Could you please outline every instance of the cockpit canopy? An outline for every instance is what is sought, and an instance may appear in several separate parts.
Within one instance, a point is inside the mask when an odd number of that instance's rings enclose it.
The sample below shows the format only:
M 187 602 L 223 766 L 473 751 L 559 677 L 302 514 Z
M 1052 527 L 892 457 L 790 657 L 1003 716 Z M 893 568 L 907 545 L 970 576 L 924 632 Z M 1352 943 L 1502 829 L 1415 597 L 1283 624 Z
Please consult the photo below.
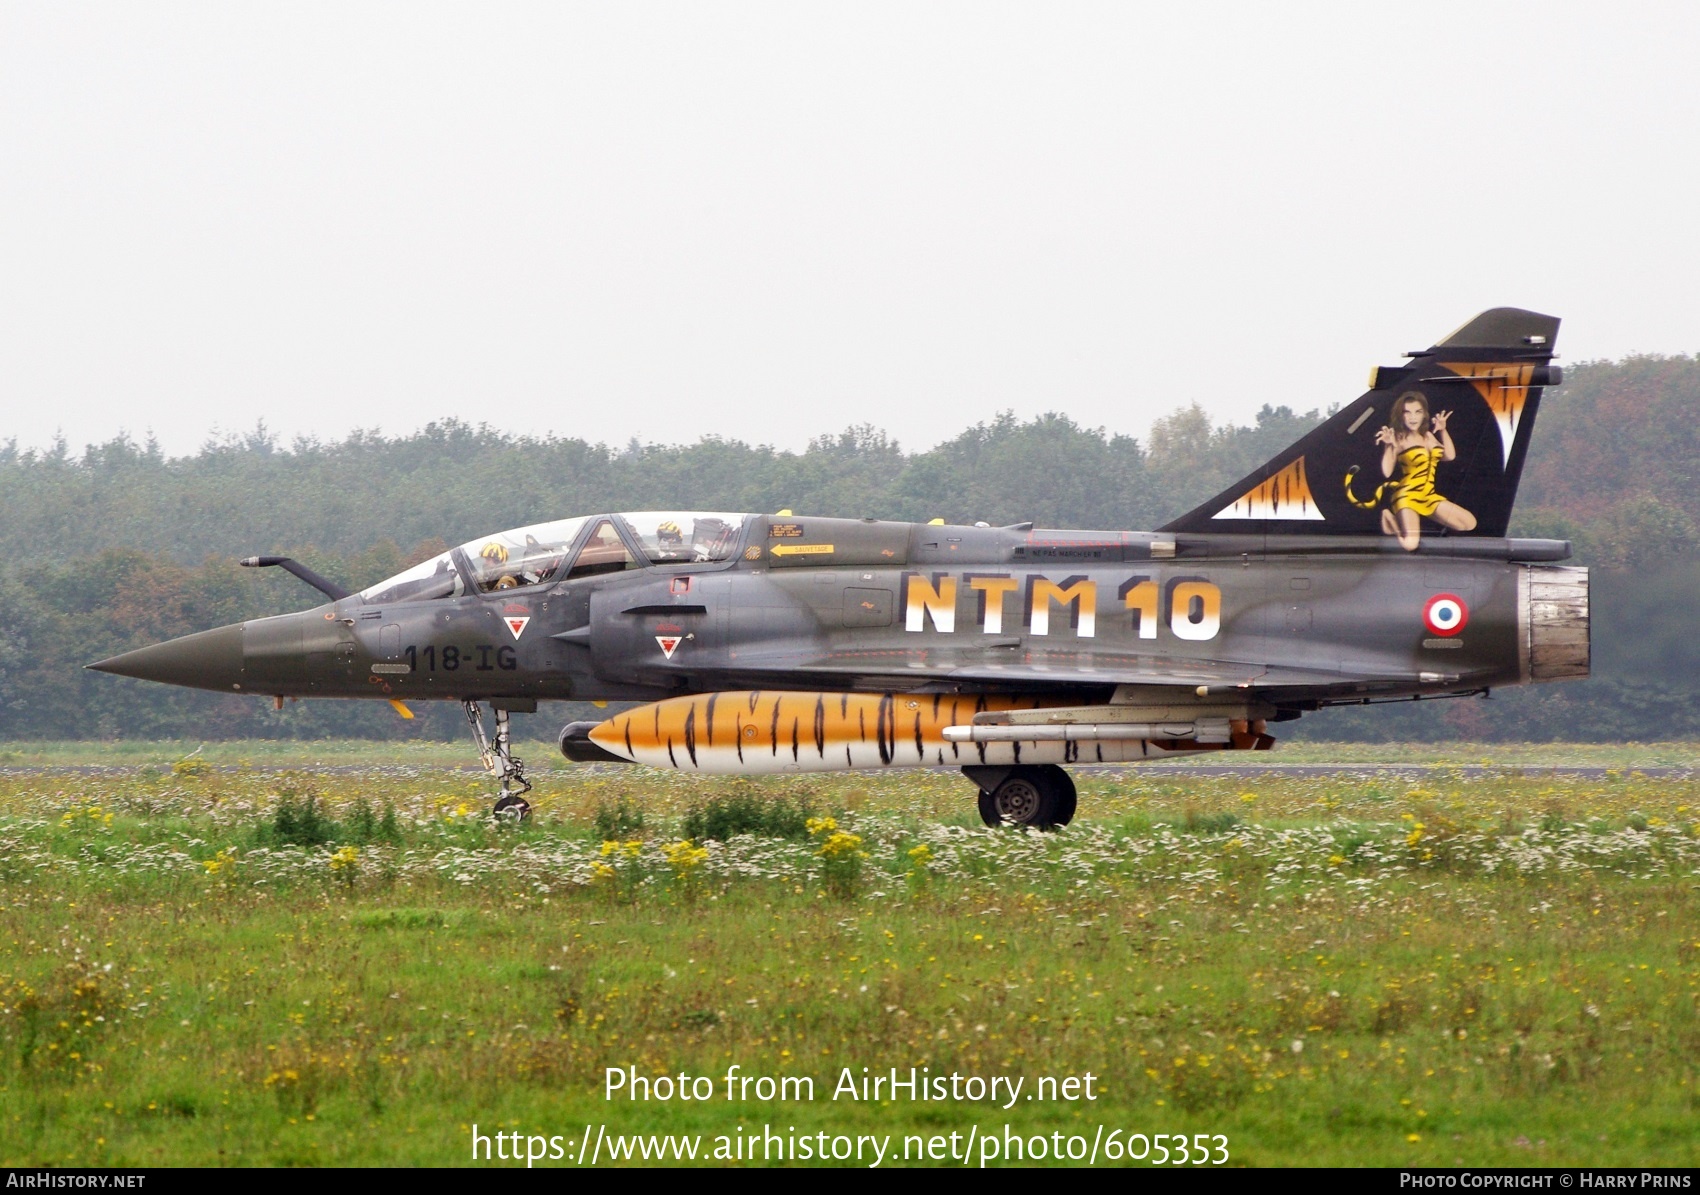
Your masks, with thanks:
M 359 593 L 366 604 L 429 600 L 475 592 L 497 592 L 648 565 L 678 565 L 727 561 L 735 554 L 746 515 L 734 513 L 652 511 L 572 518 L 523 527 L 474 539 L 408 569 Z

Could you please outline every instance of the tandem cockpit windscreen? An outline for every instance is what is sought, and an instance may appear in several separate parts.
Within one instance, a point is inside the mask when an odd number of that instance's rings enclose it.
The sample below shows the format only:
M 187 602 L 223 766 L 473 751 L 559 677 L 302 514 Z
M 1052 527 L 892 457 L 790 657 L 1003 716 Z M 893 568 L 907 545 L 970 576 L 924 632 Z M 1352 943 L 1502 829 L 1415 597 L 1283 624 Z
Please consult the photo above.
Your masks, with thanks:
M 476 538 L 361 591 L 360 598 L 369 604 L 417 601 L 509 590 L 653 565 L 712 563 L 730 560 L 736 551 L 746 515 L 740 513 L 653 511 L 572 518 L 532 525 Z

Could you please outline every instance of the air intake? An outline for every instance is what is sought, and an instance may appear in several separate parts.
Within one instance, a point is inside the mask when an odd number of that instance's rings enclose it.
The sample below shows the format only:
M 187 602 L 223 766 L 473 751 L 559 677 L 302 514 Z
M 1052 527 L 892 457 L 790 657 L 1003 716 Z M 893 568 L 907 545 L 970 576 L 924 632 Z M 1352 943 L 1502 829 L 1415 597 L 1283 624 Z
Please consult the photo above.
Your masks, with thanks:
M 1589 601 L 1589 576 L 1586 568 L 1568 567 L 1527 567 L 1525 574 L 1523 613 L 1524 644 L 1523 667 L 1527 679 L 1538 682 L 1587 677 L 1590 671 Z

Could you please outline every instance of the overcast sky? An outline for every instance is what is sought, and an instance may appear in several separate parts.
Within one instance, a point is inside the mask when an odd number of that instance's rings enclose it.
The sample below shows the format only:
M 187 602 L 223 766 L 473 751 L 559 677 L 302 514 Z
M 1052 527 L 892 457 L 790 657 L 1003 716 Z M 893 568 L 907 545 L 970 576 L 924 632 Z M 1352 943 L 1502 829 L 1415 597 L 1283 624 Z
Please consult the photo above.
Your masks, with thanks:
M 151 430 L 169 452 L 193 451 L 214 427 L 338 438 L 357 426 L 401 433 L 449 415 L 511 431 L 667 443 L 720 435 L 793 448 L 853 423 L 874 423 L 919 450 L 999 412 L 1063 411 L 1084 424 L 1143 436 L 1154 418 L 1195 399 L 1219 419 L 1248 422 L 1263 402 L 1319 407 L 1355 397 L 1369 368 L 1432 342 L 1481 308 L 1514 304 L 1562 315 L 1565 360 L 1700 350 L 1700 6 L 1689 4 L 832 4 L 18 3 L 0 0 L 0 437 L 39 447 L 60 429 L 72 445 Z

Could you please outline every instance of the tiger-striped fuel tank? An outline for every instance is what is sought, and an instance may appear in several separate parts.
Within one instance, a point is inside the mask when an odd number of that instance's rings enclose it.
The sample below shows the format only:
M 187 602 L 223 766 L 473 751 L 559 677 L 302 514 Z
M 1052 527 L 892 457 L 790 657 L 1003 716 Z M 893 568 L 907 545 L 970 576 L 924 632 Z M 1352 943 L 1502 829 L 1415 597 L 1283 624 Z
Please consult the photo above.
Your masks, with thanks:
M 975 695 L 746 691 L 703 694 L 668 699 L 621 713 L 589 730 L 589 740 L 617 757 L 650 766 L 708 773 L 771 773 L 832 771 L 862 768 L 1063 763 L 1117 763 L 1213 749 L 1192 740 L 1145 739 L 1080 742 L 949 742 L 942 733 L 946 727 L 969 725 L 976 713 L 1069 704 L 1066 699 Z

